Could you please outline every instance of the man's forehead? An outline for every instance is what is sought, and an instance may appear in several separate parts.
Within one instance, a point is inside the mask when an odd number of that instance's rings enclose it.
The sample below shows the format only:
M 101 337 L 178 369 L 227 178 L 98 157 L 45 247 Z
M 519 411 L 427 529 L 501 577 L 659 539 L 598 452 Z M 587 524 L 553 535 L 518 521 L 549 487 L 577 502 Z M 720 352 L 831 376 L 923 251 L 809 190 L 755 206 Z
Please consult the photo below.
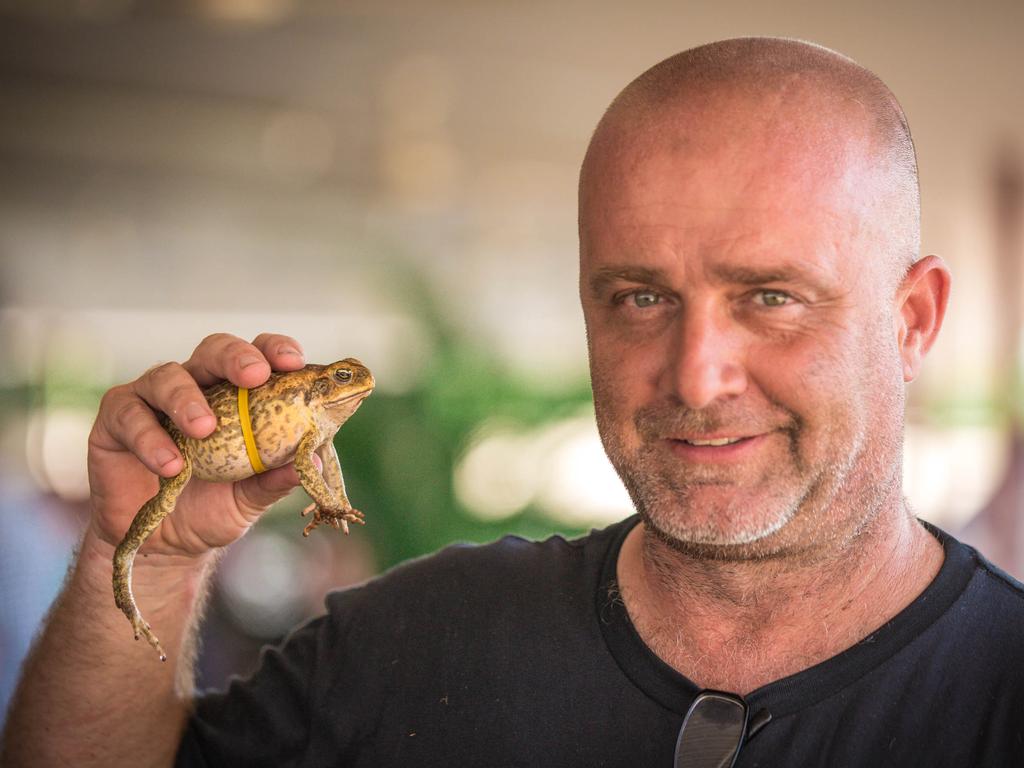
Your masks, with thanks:
M 870 226 L 873 181 L 842 170 L 813 164 L 798 166 L 778 157 L 749 159 L 709 155 L 672 160 L 654 157 L 645 162 L 625 164 L 616 174 L 611 174 L 582 203 L 580 214 L 581 245 L 587 250 L 596 238 L 613 249 L 623 243 L 686 250 L 698 242 L 717 242 L 721 248 L 754 251 L 809 247 L 815 243 L 848 238 Z
M 589 167 L 581 180 L 581 236 L 594 219 L 624 226 L 647 220 L 686 226 L 686 220 L 701 216 L 704 222 L 719 217 L 725 225 L 735 226 L 737 215 L 755 228 L 761 220 L 769 226 L 776 217 L 784 217 L 792 229 L 804 221 L 834 225 L 849 217 L 865 214 L 885 181 L 885 173 L 878 173 L 864 127 L 854 122 L 843 128 L 845 118 L 823 110 L 814 113 L 813 102 L 783 103 L 778 94 L 727 93 L 693 104 L 685 103 L 616 130 L 588 159 Z
M 739 126 L 737 117 L 720 132 L 707 123 L 675 132 L 649 122 L 636 142 L 627 140 L 598 167 L 604 170 L 592 191 L 581 199 L 580 226 L 582 267 L 601 269 L 601 283 L 615 273 L 607 268 L 625 262 L 638 268 L 661 269 L 677 277 L 680 260 L 698 264 L 708 279 L 731 283 L 812 282 L 816 284 L 834 283 L 842 263 L 872 250 L 855 248 L 865 227 L 864 217 L 870 215 L 871 187 L 878 181 L 853 149 L 827 135 L 821 140 L 788 132 L 774 139 L 763 123 L 778 119 L 778 110 L 761 122 L 753 120 L 749 128 Z
M 823 220 L 806 217 L 799 223 L 792 219 L 783 221 L 774 215 L 753 223 L 746 217 L 739 217 L 735 225 L 708 226 L 700 216 L 692 226 L 680 220 L 649 224 L 623 217 L 624 227 L 612 220 L 582 241 L 580 279 L 595 297 L 625 283 L 639 283 L 673 288 L 696 281 L 717 285 L 750 286 L 780 284 L 817 290 L 832 290 L 839 285 L 856 279 L 857 275 L 873 271 L 874 251 L 860 246 L 857 229 L 843 222 L 830 226 Z

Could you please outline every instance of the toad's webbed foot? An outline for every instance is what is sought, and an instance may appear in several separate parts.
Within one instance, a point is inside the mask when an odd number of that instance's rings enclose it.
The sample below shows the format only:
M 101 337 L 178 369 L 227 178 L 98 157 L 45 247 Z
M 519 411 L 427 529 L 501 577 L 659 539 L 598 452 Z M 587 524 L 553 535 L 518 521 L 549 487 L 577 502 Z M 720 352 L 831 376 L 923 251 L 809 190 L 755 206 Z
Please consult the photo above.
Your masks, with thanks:
M 330 524 L 337 529 L 342 530 L 345 534 L 349 534 L 349 523 L 365 524 L 363 513 L 353 508 L 333 510 L 323 508 L 314 502 L 306 507 L 301 513 L 303 517 L 313 511 L 315 517 L 303 528 L 303 536 L 308 536 L 312 530 L 322 523 Z
M 132 623 L 135 639 L 138 640 L 140 636 L 144 636 L 149 643 L 158 653 L 161 661 L 166 661 L 167 656 L 158 639 L 151 629 L 149 623 L 143 620 L 140 613 L 136 612 L 133 616 L 129 617 Z

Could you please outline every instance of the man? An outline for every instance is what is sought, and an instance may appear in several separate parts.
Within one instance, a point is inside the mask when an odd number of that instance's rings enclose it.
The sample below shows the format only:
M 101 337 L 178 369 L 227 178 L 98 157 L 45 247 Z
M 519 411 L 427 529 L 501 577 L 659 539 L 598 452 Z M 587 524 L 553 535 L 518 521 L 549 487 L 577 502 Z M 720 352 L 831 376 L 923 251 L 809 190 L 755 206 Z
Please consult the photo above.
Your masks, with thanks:
M 198 700 L 190 717 L 191 635 L 216 550 L 242 535 L 267 507 L 298 483 L 291 466 L 231 485 L 191 484 L 135 565 L 135 589 L 176 664 L 155 665 L 150 648 L 132 642 L 110 597 L 110 556 L 133 513 L 182 462 L 152 414 L 162 409 L 192 436 L 214 427 L 198 387 L 225 378 L 247 387 L 304 363 L 297 341 L 263 334 L 251 344 L 221 334 L 204 340 L 187 363 L 162 366 L 106 394 L 89 443 L 94 515 L 72 575 L 29 662 L 7 729 L 7 755 L 13 764 L 180 764 L 509 765 L 727 765 L 738 748 L 737 766 L 1018 765 L 1024 758 L 1023 588 L 968 548 L 914 518 L 900 493 L 904 386 L 915 377 L 941 325 L 951 278 L 939 258 L 918 258 L 918 195 L 913 148 L 901 109 L 880 80 L 840 55 L 807 43 L 745 38 L 702 46 L 660 63 L 626 87 L 601 120 L 586 155 L 580 182 L 580 277 L 598 422 L 605 446 L 640 515 L 574 542 L 505 540 L 483 547 L 453 547 L 328 598 L 328 611 L 267 654 L 254 678 Z M 725 743 L 720 756 L 708 755 L 709 735 Z

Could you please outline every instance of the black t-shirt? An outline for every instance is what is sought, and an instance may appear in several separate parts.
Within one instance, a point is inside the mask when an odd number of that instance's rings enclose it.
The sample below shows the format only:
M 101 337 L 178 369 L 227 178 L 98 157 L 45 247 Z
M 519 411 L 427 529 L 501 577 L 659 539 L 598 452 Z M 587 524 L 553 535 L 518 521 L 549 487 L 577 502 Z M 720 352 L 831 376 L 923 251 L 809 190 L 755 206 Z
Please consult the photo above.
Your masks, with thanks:
M 638 519 L 634 517 L 575 541 L 556 537 L 537 543 L 510 536 L 485 546 L 458 545 L 400 566 L 364 585 L 328 595 L 327 613 L 296 630 L 279 648 L 265 650 L 258 671 L 248 680 L 232 680 L 226 692 L 202 696 L 180 747 L 178 765 L 424 766 L 671 766 L 679 727 L 699 688 L 659 660 L 641 641 L 615 591 L 615 567 L 622 540 Z M 856 646 L 807 670 L 762 687 L 746 697 L 754 723 L 763 724 L 744 744 L 736 766 L 1024 766 L 1024 588 L 962 543 L 932 528 L 945 548 L 945 562 L 932 584 L 907 608 Z

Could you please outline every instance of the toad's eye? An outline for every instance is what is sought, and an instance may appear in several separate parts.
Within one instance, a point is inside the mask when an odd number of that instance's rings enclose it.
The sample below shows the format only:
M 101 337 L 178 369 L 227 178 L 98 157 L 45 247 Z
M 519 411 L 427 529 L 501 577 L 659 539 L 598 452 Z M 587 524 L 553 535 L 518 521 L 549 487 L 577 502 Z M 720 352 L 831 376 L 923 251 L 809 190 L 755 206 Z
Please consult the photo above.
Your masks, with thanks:
M 636 307 L 643 308 L 653 306 L 659 303 L 661 298 L 658 294 L 652 291 L 639 291 L 630 295 L 633 303 Z
M 334 378 L 338 381 L 342 383 L 347 383 L 351 381 L 353 377 L 353 372 L 349 369 L 338 369 L 334 374 Z
M 791 302 L 791 297 L 783 291 L 773 290 L 761 290 L 756 294 L 758 302 L 764 306 L 769 307 L 777 307 L 786 305 Z

